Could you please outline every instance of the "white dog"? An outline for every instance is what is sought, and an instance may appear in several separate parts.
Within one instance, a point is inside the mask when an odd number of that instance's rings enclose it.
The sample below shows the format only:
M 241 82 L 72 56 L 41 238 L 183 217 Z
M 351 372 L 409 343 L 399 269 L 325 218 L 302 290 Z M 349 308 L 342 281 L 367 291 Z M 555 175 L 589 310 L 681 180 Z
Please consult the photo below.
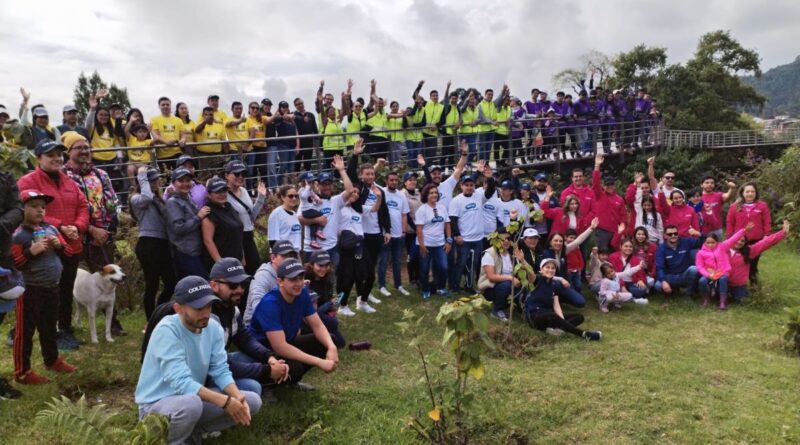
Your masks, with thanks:
M 87 310 L 92 343 L 98 343 L 95 315 L 98 310 L 105 309 L 106 320 L 105 329 L 105 337 L 108 342 L 114 341 L 111 335 L 111 328 L 115 299 L 116 286 L 123 281 L 126 276 L 118 265 L 110 264 L 105 266 L 99 271 L 91 274 L 86 270 L 78 269 L 73 291 L 75 301 L 80 304 L 76 309 L 76 325 L 80 320 L 80 305 Z

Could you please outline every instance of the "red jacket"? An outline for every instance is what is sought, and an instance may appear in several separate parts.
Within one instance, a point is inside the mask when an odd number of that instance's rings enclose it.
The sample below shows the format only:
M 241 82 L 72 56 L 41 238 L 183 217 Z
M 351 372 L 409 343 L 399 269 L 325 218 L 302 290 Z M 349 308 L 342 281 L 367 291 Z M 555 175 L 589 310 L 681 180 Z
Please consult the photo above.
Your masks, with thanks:
M 625 264 L 622 259 L 621 252 L 614 252 L 609 257 L 609 261 L 613 266 L 617 273 L 623 272 L 625 269 Z M 633 275 L 630 282 L 636 283 L 640 281 L 646 283 L 646 279 L 647 279 L 645 271 L 640 270 Z M 627 265 L 631 267 L 635 267 L 641 263 L 640 257 L 632 253 Z
M 751 207 L 744 204 L 732 204 L 729 209 L 727 216 L 726 233 L 731 234 L 741 229 L 744 229 L 748 223 L 752 222 L 754 226 L 746 235 L 747 240 L 759 240 L 770 234 L 771 230 L 771 216 L 770 211 L 766 203 L 762 201 L 756 201 Z
M 18 180 L 17 184 L 20 191 L 28 189 L 35 189 L 55 199 L 47 205 L 44 221 L 60 230 L 61 226 L 70 225 L 76 226 L 79 232 L 78 238 L 74 240 L 66 240 L 72 253 L 79 254 L 83 251 L 82 238 L 89 225 L 89 217 L 88 204 L 85 196 L 75 183 L 62 171 L 58 170 L 58 182 L 54 181 L 49 175 L 39 168 L 25 175 Z
M 594 194 L 594 200 L 592 204 L 592 212 L 599 220 L 598 228 L 605 230 L 612 233 L 616 232 L 619 224 L 626 221 L 627 215 L 623 199 L 615 192 L 609 194 L 604 190 L 599 170 L 594 170 L 592 176 L 592 186 Z
M 594 199 L 594 192 L 592 188 L 588 186 L 585 186 L 578 189 L 571 185 L 564 189 L 561 194 L 559 203 L 561 207 L 564 207 L 565 200 L 568 196 L 573 195 L 577 197 L 580 203 L 580 206 L 578 214 L 583 217 L 587 216 L 591 212 Z
M 555 233 L 559 233 L 565 236 L 569 226 L 569 219 L 565 214 L 562 208 L 550 208 L 549 201 L 543 201 L 540 205 L 546 219 L 552 221 L 552 225 L 548 233 L 549 237 L 552 237 Z M 591 222 L 591 215 L 576 215 L 576 232 L 579 235 L 588 228 Z
M 635 247 L 633 255 L 639 257 L 640 261 L 644 259 L 647 267 L 646 274 L 651 277 L 655 277 L 655 256 L 657 249 L 657 244 L 652 242 L 648 242 L 647 247 L 643 249 L 642 248 L 636 249 Z M 615 251 L 619 251 L 621 237 L 618 231 L 615 233 L 611 241 L 611 248 Z M 632 236 L 632 234 L 628 235 L 626 232 L 625 236 Z
M 575 249 L 567 254 L 566 262 L 568 271 L 578 271 L 582 272 L 585 271 L 585 261 L 582 253 L 580 249 Z
M 684 204 L 678 206 L 669 204 L 663 191 L 658 194 L 658 200 L 657 202 L 658 210 L 662 217 L 664 226 L 675 225 L 678 229 L 680 237 L 690 237 L 689 229 L 693 228 L 699 232 L 700 231 L 699 216 L 692 206 Z

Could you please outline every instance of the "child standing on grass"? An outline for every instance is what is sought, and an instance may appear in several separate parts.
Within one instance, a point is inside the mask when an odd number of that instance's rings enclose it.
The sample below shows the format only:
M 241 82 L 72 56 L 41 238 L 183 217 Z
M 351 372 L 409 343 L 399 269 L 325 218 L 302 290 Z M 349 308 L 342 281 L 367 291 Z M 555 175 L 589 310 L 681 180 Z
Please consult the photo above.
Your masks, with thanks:
M 739 230 L 725 241 L 720 242 L 718 235 L 712 232 L 707 235 L 703 246 L 696 256 L 696 267 L 701 276 L 699 280 L 699 289 L 703 296 L 703 306 L 708 306 L 714 289 L 719 296 L 719 309 L 724 311 L 727 307 L 728 283 L 731 270 L 730 259 L 730 249 L 754 227 L 753 223 L 749 223 L 744 229 Z
M 600 269 L 603 276 L 598 293 L 598 300 L 600 311 L 604 313 L 609 313 L 608 305 L 613 304 L 616 308 L 621 308 L 621 303 L 633 300 L 637 304 L 647 304 L 650 302 L 645 298 L 634 298 L 633 294 L 624 286 L 626 286 L 623 275 L 631 276 L 637 272 L 642 268 L 641 264 L 631 267 L 618 275 L 613 265 L 607 263 L 601 265 Z
M 322 202 L 314 190 L 314 186 L 316 179 L 312 173 L 308 172 L 303 172 L 300 176 L 301 183 L 299 192 L 300 204 L 300 212 L 304 219 L 314 219 L 323 216 L 318 207 Z M 312 249 L 317 250 L 321 248 L 316 239 L 325 240 L 325 236 L 323 232 L 324 225 L 315 224 L 309 225 L 310 237 L 309 245 Z
M 73 373 L 77 368 L 59 357 L 56 341 L 56 331 L 59 295 L 59 282 L 63 267 L 58 252 L 70 257 L 73 253 L 70 246 L 66 243 L 57 229 L 51 225 L 44 222 L 45 206 L 55 198 L 30 189 L 20 193 L 24 206 L 24 217 L 22 225 L 14 232 L 11 250 L 17 268 L 22 272 L 26 285 L 25 293 L 17 302 L 16 337 L 14 343 L 14 352 L 15 380 L 22 384 L 44 384 L 51 380 L 32 371 L 30 361 L 34 331 L 38 330 L 40 343 L 45 366 L 48 370 L 60 373 Z

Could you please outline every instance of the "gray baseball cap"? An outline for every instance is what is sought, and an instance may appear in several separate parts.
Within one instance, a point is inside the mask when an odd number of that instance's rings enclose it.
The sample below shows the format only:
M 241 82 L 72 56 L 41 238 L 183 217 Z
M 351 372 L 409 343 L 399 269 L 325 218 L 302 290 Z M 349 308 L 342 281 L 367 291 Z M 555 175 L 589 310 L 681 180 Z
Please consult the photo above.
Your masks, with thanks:
M 181 305 L 188 305 L 195 309 L 199 309 L 203 308 L 209 304 L 221 300 L 215 296 L 208 282 L 200 276 L 187 276 L 176 283 L 174 300 Z
M 217 261 L 212 267 L 210 274 L 210 280 L 223 280 L 231 283 L 238 284 L 251 278 L 251 276 L 246 273 L 242 264 L 238 259 L 230 257 L 225 257 Z
M 297 254 L 297 252 L 291 242 L 286 240 L 278 240 L 272 247 L 271 252 L 272 254 L 281 255 L 285 255 L 290 253 Z
M 294 278 L 303 274 L 304 274 L 305 270 L 302 263 L 296 259 L 289 259 L 282 262 L 277 271 L 277 278 Z

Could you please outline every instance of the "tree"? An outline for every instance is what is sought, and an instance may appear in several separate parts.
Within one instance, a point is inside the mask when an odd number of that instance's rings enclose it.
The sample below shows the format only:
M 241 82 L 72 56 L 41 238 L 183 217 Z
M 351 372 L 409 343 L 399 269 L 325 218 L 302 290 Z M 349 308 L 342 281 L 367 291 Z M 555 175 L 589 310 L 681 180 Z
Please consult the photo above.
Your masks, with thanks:
M 613 78 L 610 83 L 619 88 L 634 88 L 649 87 L 662 70 L 665 68 L 667 59 L 666 48 L 656 47 L 650 47 L 640 44 L 628 52 L 617 55 L 611 64 L 615 73 Z
M 79 75 L 78 82 L 74 90 L 74 105 L 78 109 L 80 120 L 85 119 L 89 109 L 89 97 L 101 89 L 107 89 L 109 93 L 105 98 L 101 100 L 101 106 L 109 106 L 115 103 L 121 105 L 125 112 L 130 108 L 130 102 L 126 88 L 119 88 L 113 83 L 109 85 L 102 79 L 97 71 L 94 71 L 91 77 L 87 77 L 83 72 Z
M 589 78 L 594 80 L 594 87 L 600 86 L 604 86 L 604 82 L 608 79 L 612 71 L 612 67 L 611 60 L 608 55 L 596 50 L 592 50 L 579 56 L 579 66 L 576 68 L 568 68 L 558 73 L 553 76 L 553 84 L 560 88 L 571 88 L 577 94 L 581 90 L 590 88 L 586 82 Z

